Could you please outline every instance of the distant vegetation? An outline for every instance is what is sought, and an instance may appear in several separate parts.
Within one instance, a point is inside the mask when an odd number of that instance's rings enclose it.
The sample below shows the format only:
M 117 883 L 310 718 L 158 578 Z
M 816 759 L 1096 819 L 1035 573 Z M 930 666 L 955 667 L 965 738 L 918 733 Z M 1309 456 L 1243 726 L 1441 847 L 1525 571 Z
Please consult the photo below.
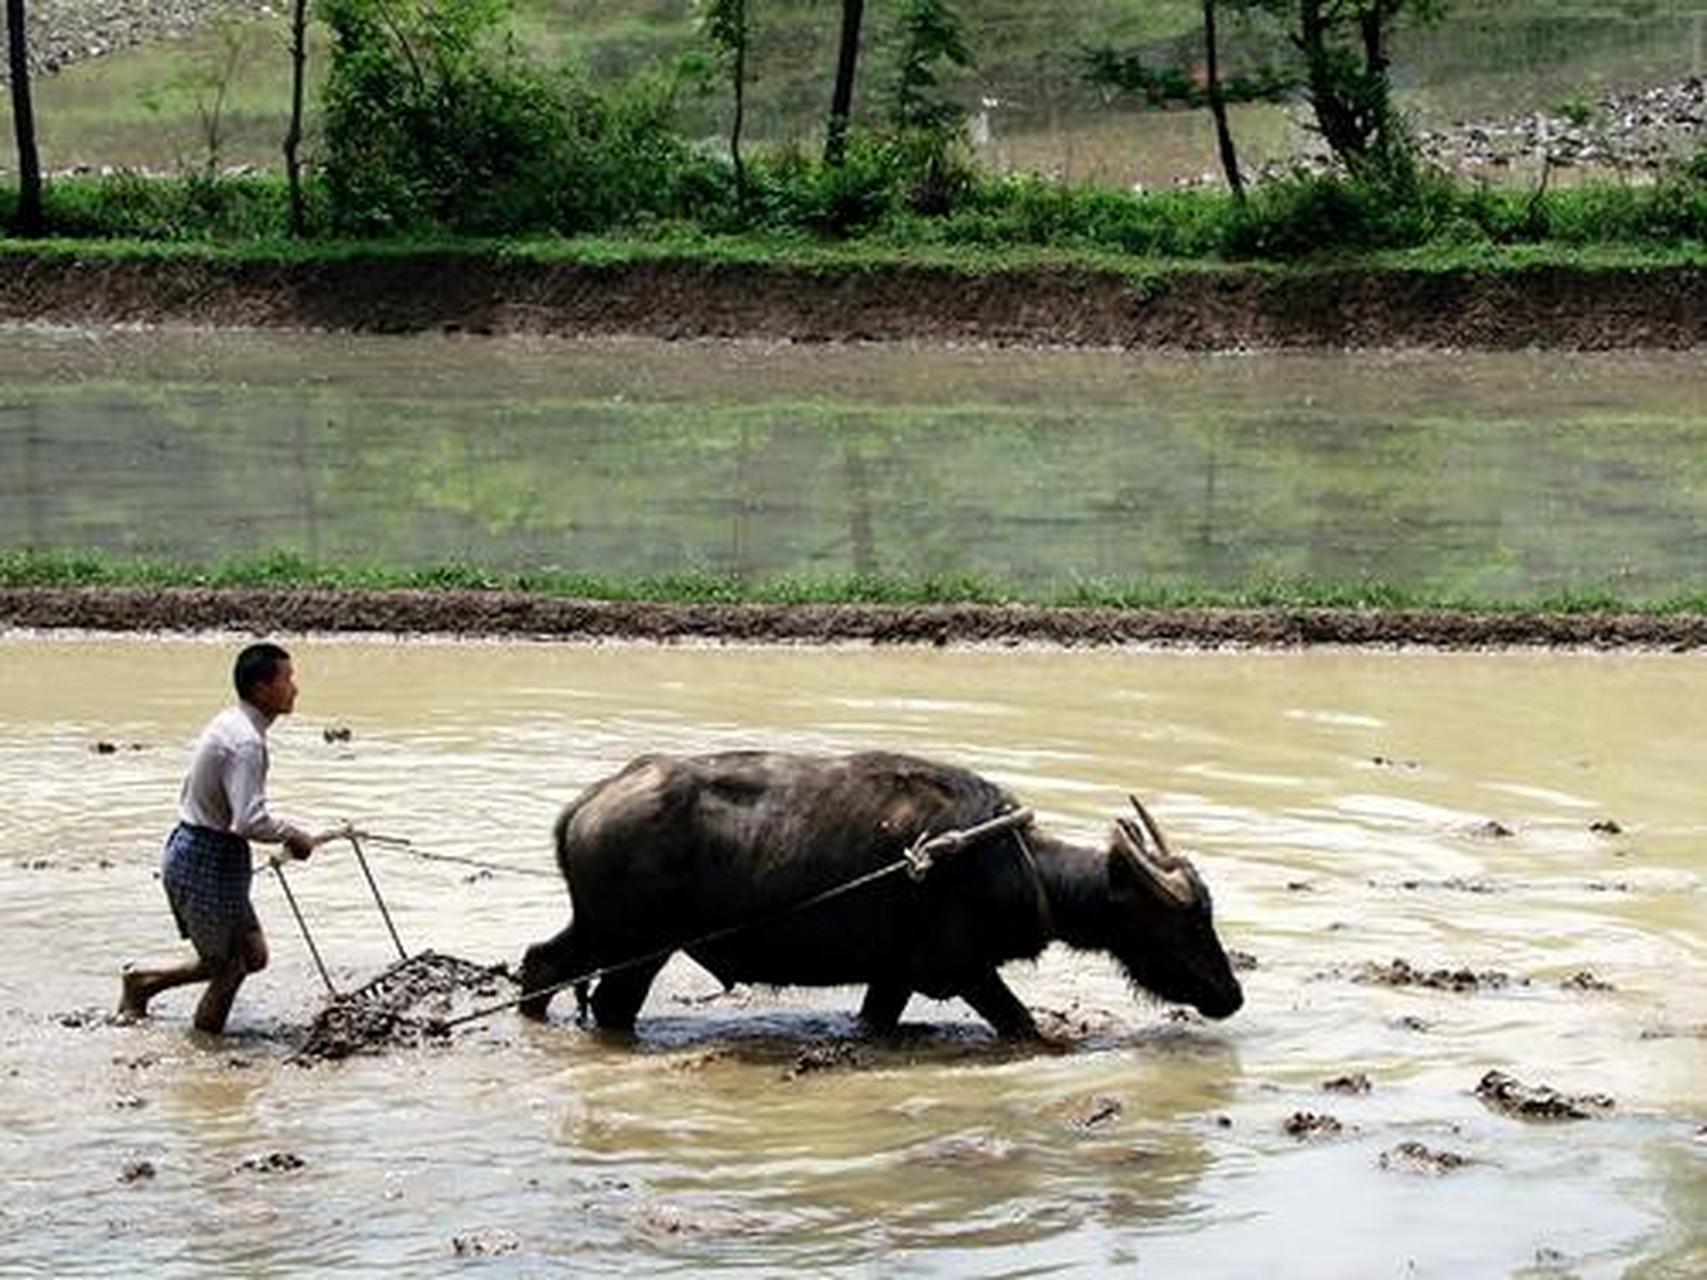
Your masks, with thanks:
M 994 251 L 1035 248 L 1179 258 L 1288 259 L 1324 252 L 1527 245 L 1672 247 L 1707 240 L 1707 150 L 1683 156 L 1651 180 L 1551 189 L 1545 170 L 1532 184 L 1471 183 L 1425 164 L 1392 88 L 1404 52 L 1452 25 L 1486 22 L 1478 7 L 1441 0 L 1165 0 L 1133 11 L 1085 2 L 1044 11 L 1003 0 L 842 1 L 840 9 L 796 0 L 761 9 L 739 0 L 702 0 L 694 26 L 675 6 L 626 8 L 531 1 L 518 10 L 505 0 L 320 0 L 314 145 L 300 185 L 266 174 L 231 175 L 219 163 L 226 89 L 217 66 L 197 89 L 206 153 L 170 179 L 127 172 L 22 183 L 0 193 L 0 219 L 22 234 L 172 240 L 278 240 L 296 231 L 313 238 L 620 236 L 823 238 Z M 1220 189 L 1147 193 L 992 173 L 976 164 L 970 141 L 979 77 L 1001 62 L 1011 83 L 1019 60 L 1048 48 L 1051 68 L 1083 92 L 1155 109 L 1208 111 L 1217 123 Z M 1236 104 L 1280 100 L 1306 108 L 1332 163 L 1280 174 L 1242 172 Z M 820 139 L 804 140 L 776 122 L 801 119 L 808 88 L 816 97 Z M 589 31 L 566 61 L 560 35 L 580 23 Z M 1562 10 L 1559 0 L 1533 0 L 1503 10 Z

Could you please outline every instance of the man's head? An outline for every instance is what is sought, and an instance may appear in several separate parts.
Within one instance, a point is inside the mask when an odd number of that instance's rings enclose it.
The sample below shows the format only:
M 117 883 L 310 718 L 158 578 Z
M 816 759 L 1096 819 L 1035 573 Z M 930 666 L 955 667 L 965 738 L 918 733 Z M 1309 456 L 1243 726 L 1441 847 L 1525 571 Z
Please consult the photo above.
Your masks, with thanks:
M 294 706 L 297 692 L 290 655 L 281 647 L 268 641 L 247 646 L 239 654 L 234 665 L 233 678 L 238 696 L 270 718 L 290 713 Z

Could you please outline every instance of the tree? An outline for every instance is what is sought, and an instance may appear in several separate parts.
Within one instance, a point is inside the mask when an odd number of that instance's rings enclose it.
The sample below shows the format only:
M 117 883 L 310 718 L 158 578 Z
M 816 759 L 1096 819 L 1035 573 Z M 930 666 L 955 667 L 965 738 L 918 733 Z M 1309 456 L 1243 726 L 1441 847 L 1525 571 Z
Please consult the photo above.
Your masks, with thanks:
M 842 0 L 842 20 L 836 72 L 825 142 L 824 163 L 830 166 L 839 166 L 845 158 L 863 18 L 864 0 Z
M 964 114 L 961 107 L 938 94 L 940 67 L 970 68 L 974 61 L 963 36 L 961 20 L 945 0 L 898 0 L 899 43 L 892 118 L 896 130 L 952 130 L 958 128 Z
M 1091 83 L 1138 96 L 1150 106 L 1207 106 L 1215 116 L 1221 161 L 1236 195 L 1241 184 L 1225 107 L 1238 101 L 1277 101 L 1303 89 L 1316 118 L 1316 127 L 1339 162 L 1353 175 L 1392 177 L 1405 170 L 1413 153 L 1402 119 L 1391 103 L 1389 77 L 1391 32 L 1405 18 L 1431 23 L 1443 14 L 1451 0 L 1203 0 L 1205 62 L 1201 81 L 1181 67 L 1148 67 L 1137 55 L 1103 47 L 1086 52 Z M 1229 9 L 1267 12 L 1284 27 L 1286 41 L 1302 66 L 1261 69 L 1232 78 L 1221 74 L 1217 32 L 1217 15 Z
M 1269 8 L 1287 14 L 1289 36 L 1304 61 L 1306 90 L 1323 137 L 1338 160 L 1354 175 L 1391 175 L 1411 157 L 1409 139 L 1391 101 L 1388 73 L 1390 64 L 1388 39 L 1394 26 L 1407 14 L 1422 22 L 1436 21 L 1445 11 L 1448 0 L 1264 0 Z
M 944 68 L 966 69 L 975 62 L 964 38 L 960 19 L 947 0 L 898 0 L 896 16 L 899 40 L 895 58 L 896 73 L 891 101 L 891 126 L 912 172 L 910 203 L 919 213 L 946 214 L 965 183 L 966 169 L 956 162 L 956 147 L 964 138 L 964 107 L 941 93 L 939 80 Z
M 307 0 L 293 0 L 290 50 L 292 67 L 291 108 L 288 127 L 283 144 L 289 196 L 289 217 L 291 234 L 299 238 L 304 234 L 305 228 L 299 149 L 301 141 L 306 53 L 306 14 Z
M 19 235 L 38 238 L 43 232 L 42 183 L 31 99 L 25 5 L 25 0 L 4 0 L 8 33 L 8 57 L 18 170 L 18 197 L 16 228 Z
M 1237 199 L 1243 199 L 1244 186 L 1227 112 L 1232 102 L 1279 101 L 1295 91 L 1298 81 L 1290 70 L 1263 66 L 1230 78 L 1222 74 L 1218 17 L 1228 7 L 1248 12 L 1256 2 L 1271 7 L 1280 0 L 1202 0 L 1204 62 L 1201 67 L 1149 66 L 1136 53 L 1123 53 L 1106 46 L 1087 51 L 1088 78 L 1093 85 L 1139 98 L 1146 106 L 1208 108 L 1214 120 L 1219 158 L 1229 187 Z
M 1206 93 L 1216 132 L 1219 155 L 1227 182 L 1235 200 L 1242 202 L 1244 198 L 1244 187 L 1228 119 L 1226 97 L 1220 77 L 1217 29 L 1217 0 L 1203 0 Z
M 746 205 L 746 176 L 741 149 L 745 101 L 744 91 L 748 32 L 745 0 L 705 0 L 701 18 L 703 28 L 728 64 L 731 81 L 733 105 L 730 133 L 730 149 L 736 184 L 737 201 Z

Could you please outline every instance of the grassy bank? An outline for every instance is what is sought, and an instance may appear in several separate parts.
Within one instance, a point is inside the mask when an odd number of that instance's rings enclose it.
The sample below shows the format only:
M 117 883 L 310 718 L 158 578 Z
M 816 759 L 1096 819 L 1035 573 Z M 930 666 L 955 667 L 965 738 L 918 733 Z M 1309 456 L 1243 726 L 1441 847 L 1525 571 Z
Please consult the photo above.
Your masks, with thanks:
M 127 174 L 57 179 L 46 192 L 47 246 L 54 251 L 133 256 L 193 254 L 252 260 L 339 260 L 353 254 L 463 253 L 592 265 L 660 259 L 848 267 L 926 262 L 974 269 L 1075 261 L 1106 270 L 1146 271 L 1173 259 L 1201 263 L 1283 263 L 1382 255 L 1383 263 L 1413 269 L 1518 266 L 1547 262 L 1679 265 L 1707 259 L 1707 161 L 1697 160 L 1650 184 L 1607 184 L 1539 192 L 1506 191 L 1430 174 L 1400 197 L 1380 185 L 1325 176 L 1263 183 L 1244 204 L 1215 191 L 1135 193 L 1022 179 L 977 178 L 947 212 L 928 216 L 910 209 L 904 174 L 884 168 L 837 177 L 815 167 L 761 173 L 742 212 L 712 204 L 693 218 L 639 211 L 616 224 L 575 232 L 478 235 L 429 230 L 356 239 L 319 224 L 302 240 L 289 236 L 285 183 L 275 176 L 156 179 Z M 0 226 L 12 221 L 16 192 L 0 185 Z M 309 185 L 310 222 L 323 217 L 325 194 Z M 0 239 L 0 252 L 18 249 L 20 241 Z
M 651 578 L 620 579 L 547 571 L 496 573 L 461 563 L 416 568 L 319 564 L 287 552 L 200 565 L 98 555 L 74 555 L 0 551 L 0 588 L 182 588 L 242 590 L 513 592 L 559 599 L 692 605 L 1002 605 L 1129 610 L 1253 609 L 1282 611 L 1315 609 L 1484 613 L 1532 612 L 1568 616 L 1608 613 L 1653 616 L 1707 616 L 1707 587 L 1660 601 L 1627 600 L 1605 592 L 1504 598 L 1433 595 L 1395 588 L 1378 582 L 1336 583 L 1274 580 L 1235 589 L 1154 586 L 1141 582 L 1074 581 L 1044 590 L 1025 590 L 970 576 L 910 578 L 853 575 L 751 579 L 691 572 Z

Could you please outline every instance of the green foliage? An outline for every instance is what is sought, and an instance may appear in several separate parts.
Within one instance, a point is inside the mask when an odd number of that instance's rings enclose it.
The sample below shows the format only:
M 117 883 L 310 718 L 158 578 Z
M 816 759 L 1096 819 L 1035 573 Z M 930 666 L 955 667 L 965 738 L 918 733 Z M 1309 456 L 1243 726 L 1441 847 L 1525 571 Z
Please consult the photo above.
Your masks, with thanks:
M 338 229 L 365 232 L 444 226 L 475 232 L 493 229 L 542 196 L 534 176 L 548 163 L 564 127 L 556 90 L 497 31 L 505 12 L 501 0 L 405 0 L 395 6 L 383 0 L 324 0 L 321 10 L 333 37 L 332 61 L 324 93 L 325 176 Z
M 904 203 L 915 212 L 940 215 L 953 209 L 972 184 L 971 160 L 965 146 L 965 108 L 942 91 L 941 80 L 949 70 L 966 70 L 975 63 L 964 37 L 960 18 L 945 0 L 897 0 L 896 75 L 890 95 L 890 125 L 900 165 L 908 176 Z
M 547 229 L 563 233 L 679 214 L 686 200 L 717 184 L 674 129 L 674 81 L 666 76 L 646 78 L 608 95 L 596 92 L 568 73 L 548 73 L 523 54 L 509 32 L 507 0 L 325 0 L 322 10 L 333 35 L 332 63 L 324 93 L 325 177 L 335 229 L 361 234 L 440 229 L 473 235 Z
M 755 165 L 749 210 L 750 224 L 774 231 L 801 231 L 839 237 L 871 232 L 902 207 L 905 178 L 901 153 L 891 142 L 864 133 L 850 137 L 841 164 L 826 164 L 795 149 L 784 150 Z
M 1451 220 L 1452 193 L 1448 185 L 1431 177 L 1410 183 L 1403 190 L 1378 178 L 1348 178 L 1330 175 L 1281 179 L 1252 188 L 1244 208 L 1232 209 L 1223 248 L 1230 257 L 1283 260 L 1328 251 L 1340 252 L 1413 247 L 1433 240 L 1435 228 Z
M 1353 175 L 1378 181 L 1407 180 L 1406 170 L 1415 165 L 1414 145 L 1391 98 L 1389 76 L 1390 48 L 1396 26 L 1407 19 L 1424 25 L 1441 19 L 1450 0 L 1252 0 L 1284 21 L 1302 64 L 1302 82 L 1315 113 L 1317 128 L 1340 163 Z
M 946 133 L 958 130 L 964 118 L 964 108 L 942 94 L 941 81 L 946 69 L 968 69 L 975 63 L 964 37 L 961 19 L 945 0 L 896 0 L 897 24 L 895 81 L 890 96 L 890 121 L 897 133 L 917 131 Z
M 1209 105 L 1208 85 L 1179 65 L 1154 65 L 1141 54 L 1104 45 L 1083 50 L 1079 56 L 1088 84 L 1129 98 L 1152 108 L 1182 107 L 1203 108 Z M 1296 92 L 1299 84 L 1298 72 L 1281 67 L 1260 67 L 1222 78 L 1222 92 L 1226 103 L 1279 102 Z
M 910 228 L 917 237 L 947 244 L 997 248 L 1021 245 L 1108 251 L 1149 257 L 1194 258 L 1213 256 L 1220 252 L 1231 201 L 1216 193 L 1167 193 L 1140 196 L 1096 187 L 1071 187 L 1031 177 L 979 182 L 956 211 L 929 224 L 919 222 Z
M 217 176 L 191 169 L 178 177 L 162 178 L 121 172 L 96 178 L 55 180 L 44 194 L 44 215 L 48 234 L 72 238 L 118 238 L 166 241 L 235 241 L 264 239 L 282 235 L 288 226 L 287 192 L 282 179 L 267 175 Z M 10 190 L 0 197 L 0 206 L 11 195 Z
M 1683 165 L 1652 185 L 1599 184 L 1542 194 L 1463 186 L 1432 170 L 1405 169 L 1398 178 L 1303 177 L 1266 183 L 1254 189 L 1247 207 L 1231 210 L 1222 249 L 1228 257 L 1281 260 L 1332 252 L 1356 252 L 1436 246 L 1541 244 L 1580 246 L 1625 244 L 1663 246 L 1707 242 L 1707 185 Z

